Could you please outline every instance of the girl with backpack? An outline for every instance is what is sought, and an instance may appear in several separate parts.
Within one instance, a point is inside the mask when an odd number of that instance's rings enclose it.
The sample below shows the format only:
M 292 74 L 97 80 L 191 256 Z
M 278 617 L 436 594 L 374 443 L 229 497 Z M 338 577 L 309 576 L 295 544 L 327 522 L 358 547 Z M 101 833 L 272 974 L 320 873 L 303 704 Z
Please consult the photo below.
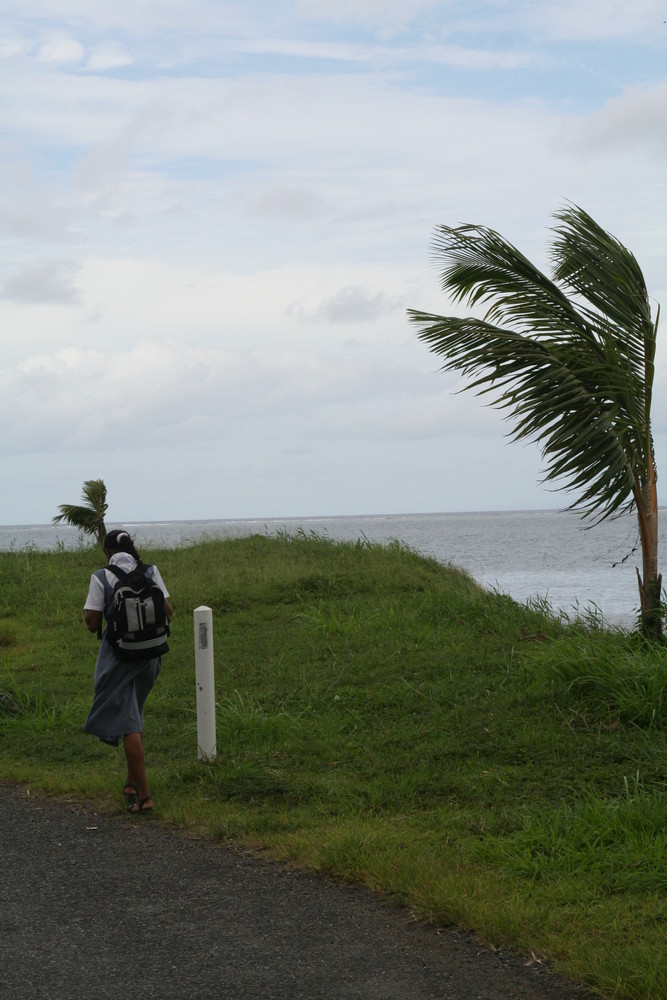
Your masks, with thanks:
M 127 769 L 124 793 L 128 809 L 132 814 L 143 815 L 152 812 L 153 804 L 148 785 L 143 745 L 143 710 L 146 699 L 161 669 L 161 656 L 150 650 L 132 654 L 131 660 L 112 640 L 110 628 L 114 621 L 114 593 L 119 584 L 119 578 L 138 571 L 145 576 L 147 586 L 158 588 L 159 606 L 168 626 L 173 614 L 168 592 L 156 566 L 145 567 L 129 533 L 120 528 L 106 534 L 103 547 L 110 568 L 103 568 L 92 574 L 84 609 L 84 617 L 87 628 L 100 636 L 103 616 L 108 624 L 102 638 L 94 672 L 94 700 L 83 731 L 95 735 L 103 742 L 116 746 L 123 740 Z

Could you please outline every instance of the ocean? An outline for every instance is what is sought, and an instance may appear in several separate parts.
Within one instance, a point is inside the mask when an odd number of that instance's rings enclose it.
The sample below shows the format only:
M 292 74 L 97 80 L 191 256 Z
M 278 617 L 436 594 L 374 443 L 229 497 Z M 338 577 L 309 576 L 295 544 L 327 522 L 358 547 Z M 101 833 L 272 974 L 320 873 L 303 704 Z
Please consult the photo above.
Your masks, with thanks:
M 507 593 L 520 602 L 544 598 L 553 609 L 572 616 L 595 609 L 609 626 L 633 627 L 639 607 L 635 567 L 641 565 L 636 518 L 630 515 L 591 527 L 573 512 L 549 510 L 529 511 L 413 514 L 231 520 L 197 520 L 125 523 L 139 546 L 171 547 L 208 537 L 240 536 L 254 533 L 311 532 L 338 540 L 366 540 L 383 543 L 397 539 L 420 553 L 465 568 L 481 585 Z M 61 526 L 25 525 L 0 527 L 0 550 L 32 548 L 39 550 L 76 547 L 81 541 L 78 530 Z M 661 546 L 665 540 L 664 528 L 660 535 Z M 177 596 L 177 581 L 170 587 Z

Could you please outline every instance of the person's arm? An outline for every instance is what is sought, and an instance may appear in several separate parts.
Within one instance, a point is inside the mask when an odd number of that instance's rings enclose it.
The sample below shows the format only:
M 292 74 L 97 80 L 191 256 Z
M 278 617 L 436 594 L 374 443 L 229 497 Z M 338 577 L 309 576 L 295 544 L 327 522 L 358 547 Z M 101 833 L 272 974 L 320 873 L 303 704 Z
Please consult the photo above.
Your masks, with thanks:
M 84 607 L 84 619 L 86 626 L 91 633 L 97 633 L 102 622 L 104 603 L 104 585 L 97 575 L 93 574 L 91 577 L 88 595 Z
M 169 593 L 165 585 L 157 566 L 153 564 L 149 569 L 154 582 L 162 591 L 164 596 L 164 605 L 165 615 L 168 623 L 170 622 L 173 616 L 173 608 L 169 600 Z
M 93 633 L 97 633 L 102 621 L 102 612 L 90 609 L 84 609 L 84 617 L 85 623 L 89 631 Z

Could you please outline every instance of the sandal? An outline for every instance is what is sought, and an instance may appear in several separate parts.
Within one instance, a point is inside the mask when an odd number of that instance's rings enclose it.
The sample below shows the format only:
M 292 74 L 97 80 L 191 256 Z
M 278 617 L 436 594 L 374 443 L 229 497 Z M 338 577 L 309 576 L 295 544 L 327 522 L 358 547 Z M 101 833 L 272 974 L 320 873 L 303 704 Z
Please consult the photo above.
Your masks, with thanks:
M 128 810 L 131 814 L 138 815 L 144 815 L 151 814 L 153 810 L 152 798 L 149 796 L 143 799 L 138 798 L 128 806 Z
M 135 785 L 130 782 L 126 782 L 123 792 L 127 807 L 129 810 L 138 800 L 138 793 Z

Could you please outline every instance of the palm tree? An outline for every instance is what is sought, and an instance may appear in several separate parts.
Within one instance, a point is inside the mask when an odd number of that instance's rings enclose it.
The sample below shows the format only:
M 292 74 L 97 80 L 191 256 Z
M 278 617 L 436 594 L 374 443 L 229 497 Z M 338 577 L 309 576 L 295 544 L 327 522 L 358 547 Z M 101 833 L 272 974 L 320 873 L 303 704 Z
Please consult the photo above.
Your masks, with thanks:
M 409 318 L 419 329 L 418 336 L 435 353 L 445 357 L 443 370 L 457 370 L 472 380 L 466 385 L 501 409 L 512 422 L 511 440 L 530 439 L 539 443 L 545 463 L 545 482 L 562 481 L 554 488 L 575 491 L 578 495 L 570 507 L 596 522 L 635 509 L 642 552 L 642 574 L 638 573 L 641 629 L 650 637 L 661 638 L 664 610 L 661 603 L 662 580 L 658 570 L 658 518 L 655 459 L 650 419 L 659 306 L 653 320 L 644 278 L 634 255 L 577 206 L 567 206 L 557 214 L 550 251 L 554 280 L 549 279 L 500 234 L 482 226 L 437 227 L 433 247 L 435 260 L 444 260 L 440 285 L 456 302 L 486 306 L 484 318 L 444 316 L 409 310 Z
M 107 491 L 103 479 L 84 481 L 83 487 L 82 498 L 85 502 L 84 506 L 65 504 L 59 506 L 60 514 L 52 518 L 52 524 L 66 523 L 80 529 L 85 533 L 96 536 L 99 545 L 103 543 L 106 533 L 104 518 L 108 507 L 106 500 Z

